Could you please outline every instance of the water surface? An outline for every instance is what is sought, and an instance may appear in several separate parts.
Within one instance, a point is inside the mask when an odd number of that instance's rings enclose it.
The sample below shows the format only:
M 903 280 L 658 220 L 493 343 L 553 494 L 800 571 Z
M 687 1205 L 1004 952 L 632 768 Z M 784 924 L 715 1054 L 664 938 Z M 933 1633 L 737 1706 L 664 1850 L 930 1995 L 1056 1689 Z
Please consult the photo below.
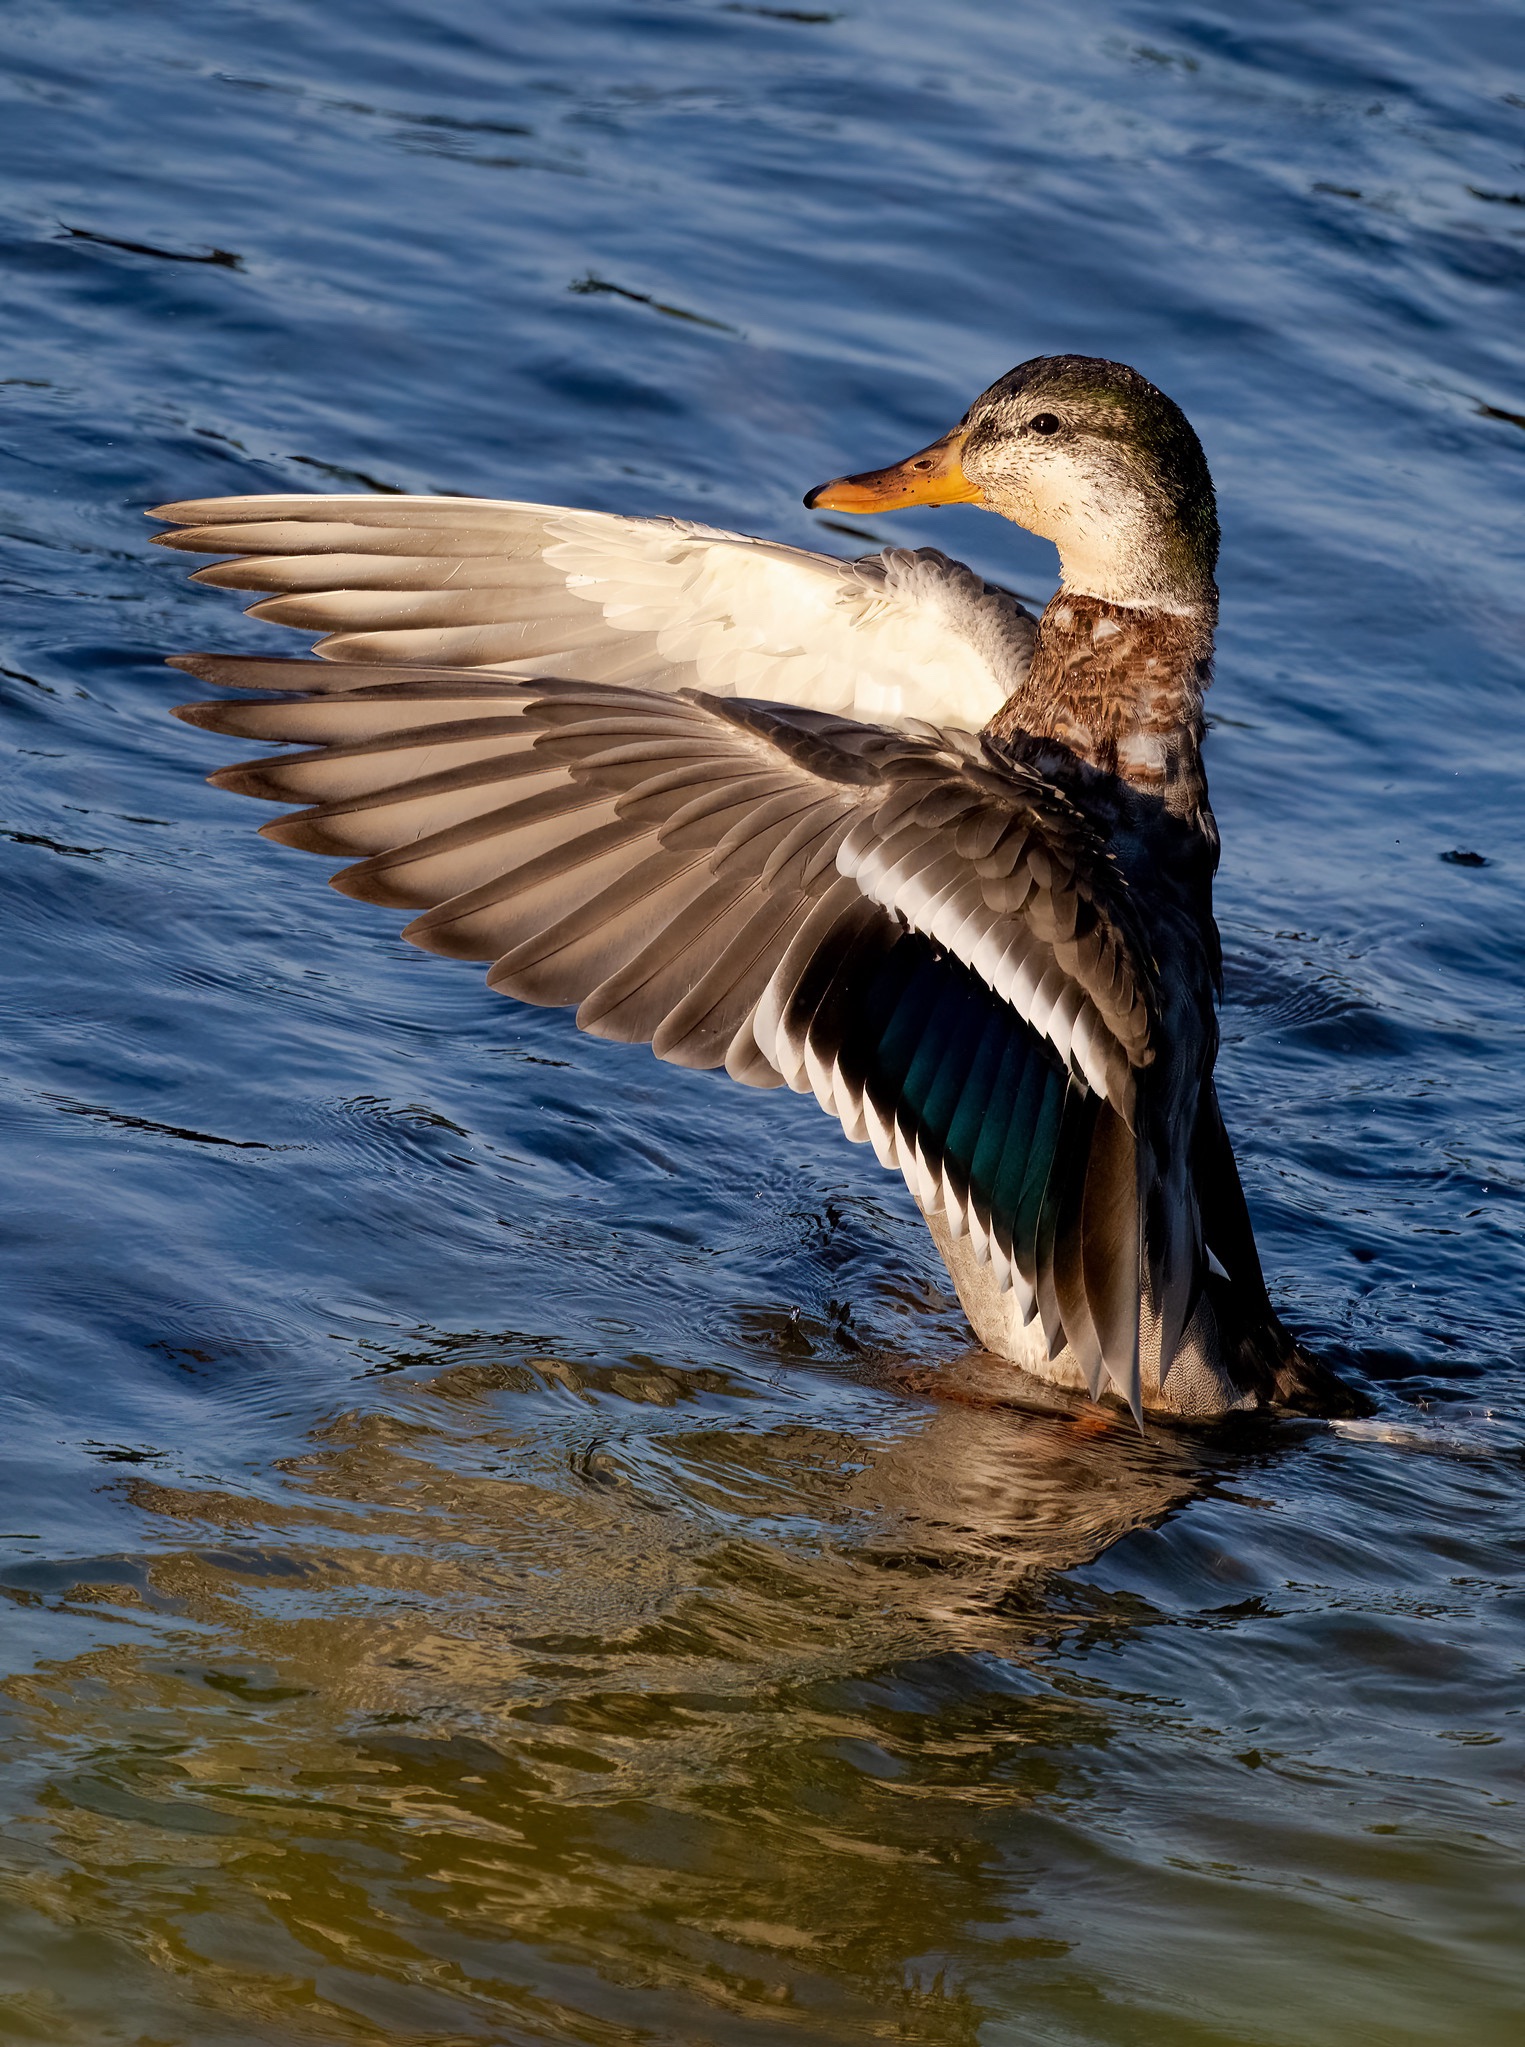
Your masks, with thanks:
M 689 0 L 12 3 L 0 20 L 0 800 L 6 916 L 0 1515 L 0 2040 L 166 2047 L 925 2043 L 925 2047 L 1384 2047 L 1516 2041 L 1525 1994 L 1521 1725 L 1525 1660 L 1525 1033 L 1525 608 L 1519 567 L 1525 488 L 1525 21 L 1519 8 L 865 0 L 801 10 Z M 372 487 L 500 494 L 694 517 L 851 554 L 879 541 L 940 545 L 1029 594 L 1052 587 L 1051 550 L 971 510 L 907 513 L 856 536 L 799 504 L 810 483 L 920 447 L 1014 361 L 1052 349 L 1122 356 L 1170 390 L 1198 424 L 1221 490 L 1224 618 L 1209 767 L 1224 838 L 1224 1093 L 1274 1290 L 1298 1328 L 1376 1393 L 1373 1422 L 1182 1432 L 1008 1406 L 982 1372 L 905 1191 L 804 1102 L 733 1090 L 488 995 L 479 971 L 420 956 L 200 780 L 226 744 L 173 724 L 169 650 L 288 645 L 147 544 L 146 504 L 203 493 Z

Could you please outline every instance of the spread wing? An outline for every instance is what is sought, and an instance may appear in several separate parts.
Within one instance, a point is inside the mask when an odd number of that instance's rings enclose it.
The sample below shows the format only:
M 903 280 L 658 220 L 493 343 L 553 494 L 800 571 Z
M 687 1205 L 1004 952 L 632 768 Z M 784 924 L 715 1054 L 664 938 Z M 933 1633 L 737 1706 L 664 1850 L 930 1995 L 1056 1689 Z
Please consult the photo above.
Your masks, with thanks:
M 320 632 L 317 653 L 330 660 L 496 668 L 663 690 L 697 687 L 711 694 L 781 701 L 892 724 L 910 716 L 979 730 L 1027 675 L 1035 624 L 1016 598 L 934 551 L 890 551 L 853 563 L 672 519 L 637 519 L 533 504 L 436 497 L 282 495 L 192 501 L 160 507 L 155 514 L 182 529 L 155 536 L 161 546 L 235 558 L 198 571 L 197 581 L 272 595 L 251 607 L 254 615 Z
M 1041 1320 L 1053 1352 L 1067 1341 L 1099 1391 L 1109 1380 L 1136 1402 L 1142 1216 L 1160 1209 L 1161 1176 L 1134 1128 L 1138 1075 L 1152 1062 L 1155 999 L 1127 888 L 1093 827 L 1059 789 L 960 730 L 890 730 L 823 711 L 707 695 L 419 666 L 380 678 L 374 665 L 188 656 L 177 664 L 213 683 L 282 694 L 184 707 L 188 722 L 258 742 L 298 742 L 303 750 L 222 770 L 218 785 L 302 809 L 263 828 L 274 839 L 351 862 L 334 879 L 342 893 L 418 912 L 404 934 L 429 951 L 492 962 L 489 985 L 532 1004 L 576 1005 L 579 1026 L 602 1037 L 648 1043 L 665 1060 L 805 1092 L 904 1176 L 924 1211 L 941 1212 Z

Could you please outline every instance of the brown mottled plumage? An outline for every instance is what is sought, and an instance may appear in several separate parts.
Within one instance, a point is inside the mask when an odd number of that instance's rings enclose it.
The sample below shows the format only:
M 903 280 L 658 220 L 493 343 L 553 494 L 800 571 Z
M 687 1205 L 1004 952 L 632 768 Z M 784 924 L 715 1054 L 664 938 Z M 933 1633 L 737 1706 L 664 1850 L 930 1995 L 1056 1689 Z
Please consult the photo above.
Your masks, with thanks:
M 1063 587 L 1036 624 L 1017 599 L 929 549 L 848 563 L 690 524 L 479 500 L 281 496 L 174 504 L 164 545 L 228 556 L 199 580 L 269 594 L 259 617 L 320 632 L 316 662 L 188 656 L 179 665 L 262 699 L 185 707 L 191 724 L 304 749 L 220 772 L 221 786 L 303 808 L 265 828 L 270 837 L 351 862 L 334 880 L 345 895 L 418 912 L 405 934 L 428 951 L 493 962 L 488 983 L 521 1001 L 575 1006 L 580 1027 L 749 1084 L 806 1091 L 910 1185 L 982 1344 L 1043 1379 L 1197 1417 L 1266 1404 L 1348 1412 L 1350 1394 L 1292 1341 L 1270 1307 L 1213 1081 L 1219 948 L 1210 895 L 1218 845 L 1200 758 L 1216 609 L 1217 513 L 1203 451 L 1180 409 L 1127 366 L 1065 356 L 1026 363 L 983 393 L 951 435 L 893 468 L 823 486 L 807 501 L 866 511 L 925 501 L 978 502 L 1057 542 Z
M 1213 620 L 1205 609 L 1182 613 L 1140 609 L 1062 590 L 1042 613 L 1028 676 L 984 728 L 989 736 L 1001 742 L 1017 736 L 1056 740 L 1082 761 L 1160 799 L 1170 815 L 1212 826 L 1200 750 L 1204 728 L 1203 695 L 1211 679 Z

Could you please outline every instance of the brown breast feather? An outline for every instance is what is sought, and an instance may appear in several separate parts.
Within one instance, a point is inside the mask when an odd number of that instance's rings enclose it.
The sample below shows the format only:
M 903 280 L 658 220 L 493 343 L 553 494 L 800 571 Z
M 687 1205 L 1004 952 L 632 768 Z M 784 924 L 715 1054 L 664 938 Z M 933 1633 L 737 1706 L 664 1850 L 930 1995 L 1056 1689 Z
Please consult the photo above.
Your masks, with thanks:
M 1061 590 L 1044 610 L 1027 679 L 985 728 L 990 738 L 1007 741 L 1023 736 L 1055 740 L 1081 760 L 1160 797 L 1171 813 L 1192 820 L 1205 811 L 1206 791 L 1200 755 L 1203 726 L 1203 694 L 1211 679 L 1213 620 L 1209 614 L 1147 611 Z

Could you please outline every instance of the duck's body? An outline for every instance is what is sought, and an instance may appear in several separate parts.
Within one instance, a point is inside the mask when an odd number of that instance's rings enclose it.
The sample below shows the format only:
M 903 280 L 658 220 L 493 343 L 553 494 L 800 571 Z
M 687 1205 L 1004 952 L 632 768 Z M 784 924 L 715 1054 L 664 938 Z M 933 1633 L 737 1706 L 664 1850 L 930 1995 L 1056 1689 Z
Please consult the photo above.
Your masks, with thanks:
M 1210 898 L 1217 843 L 1199 755 L 1216 609 L 1212 491 L 1195 437 L 1171 402 L 1122 366 L 1061 357 L 1025 366 L 984 395 L 954 434 L 904 465 L 823 487 L 810 500 L 855 509 L 974 498 L 1060 540 L 1066 582 L 1038 622 L 1011 596 L 928 550 L 847 563 L 681 523 L 457 499 L 275 497 L 169 505 L 167 545 L 233 556 L 200 579 L 275 594 L 258 615 L 325 631 L 319 663 L 190 656 L 180 663 L 211 681 L 279 696 L 188 707 L 190 721 L 255 739 L 307 741 L 314 750 L 224 770 L 220 784 L 309 807 L 266 833 L 316 851 L 361 858 L 335 879 L 345 893 L 422 910 L 406 934 L 429 950 L 494 961 L 489 983 L 528 1002 L 577 1005 L 580 1026 L 749 1083 L 805 1089 L 909 1182 L 981 1343 L 1041 1378 L 1192 1416 L 1272 1403 L 1338 1409 L 1349 1396 L 1289 1339 L 1270 1308 L 1212 1082 L 1218 949 Z

